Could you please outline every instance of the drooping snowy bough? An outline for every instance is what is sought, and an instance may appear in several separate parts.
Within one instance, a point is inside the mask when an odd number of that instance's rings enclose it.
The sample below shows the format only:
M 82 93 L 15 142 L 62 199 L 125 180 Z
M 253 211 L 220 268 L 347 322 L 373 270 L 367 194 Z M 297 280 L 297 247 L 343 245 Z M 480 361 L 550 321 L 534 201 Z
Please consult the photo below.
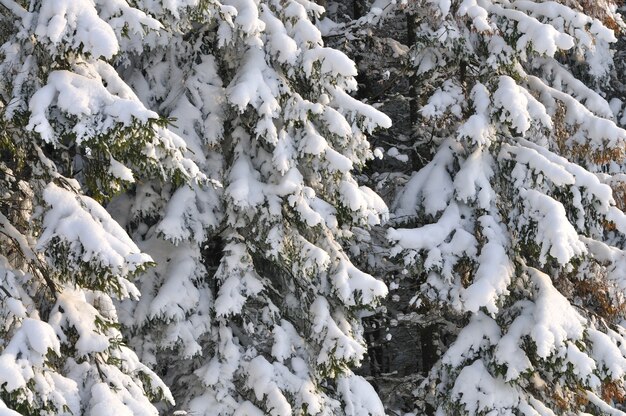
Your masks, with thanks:
M 412 50 L 424 129 L 418 129 L 418 151 L 432 156 L 399 193 L 394 209 L 396 226 L 387 233 L 398 258 L 420 278 L 421 288 L 416 301 L 426 311 L 439 306 L 456 339 L 445 348 L 418 394 L 440 415 L 497 415 L 617 414 L 625 395 L 626 333 L 622 325 L 625 309 L 624 201 L 613 195 L 621 195 L 626 132 L 615 124 L 615 116 L 601 90 L 612 69 L 611 43 L 616 41 L 613 30 L 623 27 L 614 6 L 604 2 L 582 2 L 466 0 L 462 1 L 416 1 L 407 6 L 416 23 L 416 43 Z

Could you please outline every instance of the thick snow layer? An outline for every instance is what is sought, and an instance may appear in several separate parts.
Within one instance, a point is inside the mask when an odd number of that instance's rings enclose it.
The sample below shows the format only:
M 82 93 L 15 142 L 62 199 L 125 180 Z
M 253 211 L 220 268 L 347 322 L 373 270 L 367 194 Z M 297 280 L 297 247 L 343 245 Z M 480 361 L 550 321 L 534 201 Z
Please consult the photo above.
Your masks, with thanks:
M 448 111 L 457 117 L 461 117 L 461 105 L 465 100 L 462 87 L 450 80 L 445 80 L 441 88 L 437 89 L 428 100 L 428 103 L 420 109 L 421 114 L 428 118 L 433 118 L 440 117 Z
M 454 178 L 454 187 L 457 199 L 464 202 L 469 202 L 476 201 L 481 208 L 488 211 L 496 201 L 496 194 L 491 185 L 491 179 L 493 175 L 494 158 L 485 148 L 481 146 L 466 158 L 466 160 L 462 163 L 458 172 Z
M 127 127 L 134 121 L 145 123 L 150 119 L 158 118 L 158 114 L 146 109 L 130 89 L 121 80 L 112 67 L 103 62 L 97 61 L 88 66 L 90 70 L 83 74 L 66 71 L 55 71 L 49 74 L 46 85 L 38 90 L 31 98 L 29 104 L 29 109 L 31 113 L 27 129 L 32 130 L 40 134 L 43 139 L 50 143 L 56 143 L 61 132 L 54 130 L 50 121 L 57 115 L 53 113 L 54 107 L 63 113 L 78 119 L 71 130 L 75 135 L 78 143 L 87 138 L 93 137 L 115 127 L 117 122 Z M 103 83 L 107 84 L 106 88 Z
M 563 166 L 567 172 L 574 176 L 575 181 L 574 185 L 582 190 L 584 195 L 588 198 L 592 198 L 598 203 L 595 207 L 601 214 L 608 214 L 611 206 L 614 202 L 610 186 L 601 182 L 598 176 L 579 165 L 568 161 L 567 159 L 552 152 L 543 147 L 524 139 L 518 139 L 520 144 L 537 152 L 544 158 L 552 163 Z
M 548 85 L 540 79 L 534 76 L 528 76 L 528 84 L 530 88 L 544 97 L 550 97 L 563 103 L 566 109 L 565 120 L 568 125 L 577 127 L 577 130 L 570 140 L 574 143 L 588 143 L 594 148 L 601 148 L 605 146 L 614 147 L 626 142 L 626 131 L 616 125 L 614 121 L 596 115 L 572 96 L 566 93 Z M 587 92 L 583 90 L 583 95 Z
M 522 34 L 516 45 L 518 51 L 523 53 L 526 47 L 530 46 L 536 51 L 541 54 L 552 56 L 559 50 L 567 50 L 574 47 L 574 40 L 570 35 L 560 32 L 551 25 L 542 23 L 533 17 L 526 14 L 520 11 L 506 8 L 498 4 L 492 4 L 489 8 L 490 12 L 517 22 L 517 28 Z
M 590 238 L 585 237 L 581 237 L 581 240 L 586 244 L 588 252 L 596 259 L 600 262 L 607 265 L 607 277 L 616 284 L 620 291 L 626 291 L 626 277 L 623 272 L 626 268 L 626 252 L 618 248 Z
M 146 397 L 146 393 L 157 394 L 163 394 L 164 399 L 172 405 L 173 399 L 168 389 L 158 378 L 156 374 L 140 363 L 136 355 L 123 345 L 118 351 L 120 353 L 111 358 L 122 361 L 124 370 L 130 373 L 126 374 L 117 367 L 109 364 L 100 364 L 98 374 L 80 374 L 82 370 L 88 370 L 88 366 L 77 365 L 75 369 L 77 379 L 94 378 L 95 382 L 90 384 L 84 393 L 89 399 L 89 414 L 103 416 L 112 414 L 140 416 L 155 416 L 159 414 L 157 410 Z M 138 376 L 145 384 L 128 375 Z
M 248 363 L 247 370 L 248 377 L 247 381 L 247 385 L 251 388 L 255 395 L 257 400 L 265 400 L 267 404 L 267 408 L 272 410 L 268 413 L 273 416 L 288 416 L 292 414 L 292 408 L 288 401 L 274 380 L 275 376 L 275 372 L 271 363 L 261 356 L 257 356 Z
M 483 350 L 487 350 L 498 343 L 501 337 L 501 331 L 495 320 L 480 311 L 472 315 L 470 321 L 459 333 L 456 340 L 443 355 L 441 360 L 444 365 L 450 365 L 455 368 L 460 366 L 466 362 L 470 362 L 475 358 L 480 355 Z
M 131 169 L 130 169 L 121 163 L 116 160 L 112 157 L 110 157 L 110 164 L 108 169 L 108 173 L 114 177 L 127 182 L 134 182 L 134 176 Z
M 476 143 L 481 145 L 485 144 L 489 145 L 495 137 L 495 128 L 491 123 L 489 111 L 491 104 L 490 94 L 487 88 L 482 83 L 478 83 L 471 89 L 470 97 L 472 100 L 475 112 L 461 126 L 458 130 L 458 134 L 459 138 L 466 137 L 471 139 Z
M 344 409 L 346 416 L 359 416 L 363 415 L 382 416 L 386 414 L 380 399 L 372 386 L 363 378 L 353 374 L 339 377 L 337 381 L 337 387 L 339 392 L 342 396 L 345 405 Z
M 491 30 L 491 26 L 488 17 L 488 13 L 486 9 L 478 5 L 476 0 L 463 0 L 457 12 L 459 16 L 467 16 L 471 18 L 474 26 L 479 32 L 485 32 Z
M 156 32 L 163 29 L 163 24 L 152 16 L 137 8 L 130 6 L 126 0 L 95 0 L 100 17 L 103 20 L 108 24 L 115 33 L 121 50 L 131 50 L 137 52 L 141 51 L 141 46 L 142 42 L 154 44 L 155 38 L 148 36 L 148 32 Z M 182 0 L 181 4 L 187 3 L 192 5 L 198 0 Z M 164 6 L 170 5 L 174 6 L 174 0 L 169 0 L 164 2 Z M 178 11 L 176 7 L 173 7 L 169 10 L 176 15 Z M 159 32 L 162 38 L 166 38 L 163 32 Z M 159 7 L 153 3 L 153 7 Z
M 353 77 L 357 75 L 356 64 L 344 54 L 336 49 L 325 47 L 318 48 L 310 49 L 304 52 L 302 65 L 305 73 L 309 78 L 312 75 L 313 69 L 315 63 L 320 63 L 320 70 L 322 74 L 327 74 L 332 76 Z
M 330 91 L 332 98 L 331 104 L 337 107 L 343 112 L 347 112 L 353 115 L 357 115 L 365 119 L 365 129 L 368 133 L 372 133 L 375 129 L 380 127 L 385 128 L 390 128 L 392 123 L 390 118 L 385 114 L 371 106 L 364 103 L 356 99 L 344 91 L 338 88 L 331 88 Z
M 100 19 L 93 0 L 82 1 L 68 0 L 43 0 L 40 8 L 35 33 L 41 40 L 47 40 L 51 45 L 51 51 L 58 47 L 61 42 L 68 42 L 74 51 L 82 48 L 83 52 L 88 53 L 96 57 L 112 58 L 118 51 L 119 47 L 116 36 L 110 25 Z
M 352 362 L 360 362 L 366 350 L 365 346 L 352 337 L 349 323 L 341 315 L 332 316 L 329 302 L 322 296 L 316 298 L 311 307 L 311 313 L 313 320 L 312 328 L 315 334 L 319 334 L 321 346 L 317 359 L 317 363 L 321 365 L 328 365 L 337 360 Z
M 566 215 L 565 209 L 561 203 L 544 194 L 531 189 L 522 189 L 519 194 L 522 197 L 529 217 L 533 219 L 537 224 L 537 231 L 536 240 L 542 248 L 539 257 L 539 262 L 546 263 L 548 254 L 557 260 L 560 264 L 565 265 L 573 258 L 585 254 L 587 251 L 585 245 L 580 240 L 578 234 L 568 219 Z
M 590 391 L 586 391 L 588 400 L 596 406 L 602 411 L 604 415 L 609 416 L 626 416 L 626 413 L 614 408 L 608 404 L 595 394 Z
M 165 211 L 163 218 L 157 226 L 157 231 L 163 234 L 166 239 L 176 243 L 190 239 L 200 242 L 206 239 L 207 229 L 218 226 L 218 219 L 215 210 L 219 203 L 218 196 L 215 191 L 210 185 L 204 186 L 197 184 L 189 184 L 176 190 L 168 202 Z
M 66 341 L 64 333 L 71 327 L 78 333 L 78 339 L 75 344 L 79 358 L 95 352 L 103 352 L 110 346 L 109 341 L 109 337 L 101 332 L 97 326 L 97 320 L 101 319 L 99 311 L 93 307 L 83 291 L 66 288 L 63 292 L 58 295 L 56 304 L 50 317 L 50 323 L 62 340 Z
M 216 297 L 214 307 L 217 316 L 226 316 L 240 313 L 245 302 L 248 297 L 258 294 L 264 287 L 252 267 L 250 258 L 245 244 L 232 242 L 226 245 L 224 249 L 225 254 L 217 274 L 227 276 L 221 285 Z
M 433 248 L 442 243 L 447 239 L 451 232 L 457 228 L 460 222 L 460 215 L 457 203 L 451 203 L 445 210 L 439 220 L 433 224 L 428 224 L 420 228 L 414 229 L 390 229 L 387 235 L 389 240 L 397 242 L 398 246 L 404 249 L 410 249 L 421 250 Z
M 365 133 L 390 125 L 390 118 L 346 94 L 356 86 L 356 64 L 339 51 L 325 47 L 314 23 L 325 11 L 313 1 L 260 2 L 256 0 L 225 0 L 223 4 L 193 0 L 45 0 L 28 15 L 38 19 L 35 37 L 24 37 L 63 56 L 63 71 L 41 66 L 43 86 L 28 83 L 29 128 L 47 144 L 40 154 L 66 146 L 68 138 L 92 164 L 103 162 L 103 174 L 120 182 L 135 182 L 133 189 L 108 206 L 121 217 L 119 225 L 93 200 L 82 195 L 77 182 L 69 183 L 55 173 L 53 161 L 41 158 L 55 178 L 46 188 L 35 219 L 42 222 L 41 234 L 30 240 L 6 226 L 25 248 L 36 244 L 35 252 L 24 250 L 29 260 L 44 257 L 66 275 L 57 285 L 47 324 L 37 330 L 29 352 L 38 360 L 52 348 L 55 352 L 70 350 L 72 356 L 55 358 L 72 380 L 36 385 L 43 390 L 72 391 L 76 400 L 65 400 L 74 414 L 157 415 L 148 398 L 174 402 L 167 389 L 122 342 L 117 327 L 119 309 L 133 345 L 146 361 L 158 367 L 162 357 L 178 356 L 167 376 L 186 368 L 182 379 L 188 382 L 179 408 L 194 414 L 289 415 L 303 411 L 324 415 L 342 414 L 385 414 L 372 386 L 346 369 L 360 361 L 366 349 L 356 315 L 361 308 L 371 308 L 388 292 L 384 284 L 354 267 L 343 250 L 352 233 L 367 236 L 364 228 L 384 221 L 388 211 L 381 197 L 359 184 L 350 172 L 372 157 Z M 143 148 L 132 147 L 148 160 L 132 163 L 120 152 L 97 159 L 92 142 L 104 140 L 113 148 L 126 143 L 142 127 L 149 139 Z M 124 232 L 129 229 L 141 248 L 154 255 L 155 266 L 138 276 L 142 297 L 135 306 L 128 298 L 118 309 L 108 295 L 121 287 L 121 297 L 138 297 L 139 291 L 125 278 L 152 262 Z M 301 300 L 312 332 L 288 324 L 281 300 L 289 307 Z M 184 174 L 204 170 L 217 188 L 224 179 L 225 189 L 215 189 L 200 181 L 179 185 L 172 164 Z M 5 301 L 25 330 L 30 328 L 31 305 Z M 338 379 L 336 391 L 325 390 L 320 375 L 322 369 Z M 160 128 L 153 121 L 160 115 L 179 118 L 176 127 Z M 49 370 L 25 366 L 19 371 L 38 377 Z M 220 265 L 204 264 L 207 251 L 214 249 Z M 258 265 L 278 263 L 279 275 Z M 274 298 L 276 287 L 287 291 Z
M 236 205 L 243 207 L 255 206 L 261 204 L 265 198 L 263 192 L 264 185 L 259 180 L 259 174 L 253 167 L 250 161 L 245 156 L 241 156 L 232 165 L 229 175 L 229 184 L 225 191 L 233 200 Z
M 454 151 L 458 148 L 458 144 L 451 141 L 446 141 L 441 145 L 431 161 L 425 167 L 414 173 L 411 178 L 404 187 L 402 192 L 398 196 L 392 207 L 397 217 L 415 215 L 419 206 L 422 205 L 426 214 L 433 215 L 444 210 L 449 204 L 454 192 L 454 185 L 449 170 L 453 163 L 455 158 Z
M 624 352 L 620 350 L 618 343 L 622 343 L 624 338 L 617 340 L 613 339 L 608 335 L 595 329 L 589 329 L 587 333 L 592 345 L 593 355 L 598 364 L 603 366 L 609 376 L 614 380 L 621 379 L 626 373 L 626 358 L 624 358 Z
M 387 207 L 382 198 L 369 188 L 365 186 L 358 186 L 354 180 L 342 180 L 339 186 L 340 199 L 343 204 L 351 210 L 361 213 L 367 220 L 368 225 L 372 226 L 380 223 L 381 219 L 381 215 L 385 218 L 388 211 Z
M 545 274 L 535 269 L 529 268 L 532 281 L 537 288 L 533 313 L 535 325 L 530 334 L 537 346 L 537 354 L 541 357 L 549 356 L 553 348 L 562 346 L 566 339 L 578 340 L 582 337 L 584 330 L 583 325 L 585 321 L 564 296 L 553 286 L 550 278 Z
M 534 342 L 537 355 L 541 358 L 545 359 L 556 353 L 566 353 L 568 358 L 573 364 L 578 365 L 581 377 L 589 378 L 592 365 L 588 358 L 578 351 L 572 349 L 570 341 L 577 341 L 582 340 L 585 329 L 586 320 L 579 314 L 564 296 L 555 289 L 549 276 L 536 269 L 528 268 L 531 279 L 536 288 L 534 299 L 517 302 L 521 312 L 513 321 L 496 347 L 495 356 L 497 362 L 507 366 L 506 380 L 516 379 L 525 371 L 532 368 L 530 361 L 522 349 L 523 339 L 529 336 Z
M 477 360 L 472 364 L 463 368 L 459 374 L 455 382 L 451 392 L 452 396 L 465 406 L 465 410 L 470 414 L 488 413 L 490 410 L 494 410 L 498 415 L 505 416 L 513 416 L 520 402 L 519 392 L 513 387 L 508 384 L 501 378 L 492 376 L 484 365 L 481 360 Z
M 555 186 L 571 185 L 576 183 L 576 179 L 574 175 L 566 169 L 563 165 L 550 160 L 536 150 L 532 148 L 520 146 L 514 146 L 504 143 L 499 154 L 499 159 L 512 159 L 518 162 L 526 165 L 536 173 L 541 175 L 552 182 Z
M 538 101 L 524 88 L 519 86 L 511 77 L 505 76 L 500 76 L 498 88 L 493 95 L 493 103 L 494 107 L 503 109 L 500 118 L 501 122 L 508 122 L 519 133 L 523 135 L 528 131 L 533 122 L 539 122 L 547 127 L 552 127 L 552 122 L 550 116 L 546 113 L 546 108 Z
M 50 182 L 43 192 L 43 197 L 50 209 L 44 214 L 43 229 L 36 246 L 38 250 L 46 250 L 54 251 L 53 243 L 58 240 L 68 246 L 70 253 L 77 261 L 89 263 L 105 268 L 116 269 L 123 273 L 131 272 L 143 264 L 153 260 L 147 255 L 142 253 L 117 222 L 113 220 L 105 209 L 95 201 L 85 196 L 79 196 Z M 125 289 L 136 295 L 136 289 L 129 284 Z
M 48 353 L 50 350 L 60 355 L 60 343 L 53 328 L 46 323 L 35 319 L 28 318 L 23 320 L 19 329 L 12 337 L 0 356 L 0 364 L 3 369 L 0 373 L 0 382 L 2 382 L 9 393 L 21 388 L 25 388 L 27 383 L 36 376 L 31 366 L 43 367 Z
M 292 64 L 296 64 L 296 59 L 300 52 L 297 42 L 289 36 L 285 27 L 281 21 L 276 17 L 266 5 L 261 5 L 261 19 L 265 24 L 265 32 L 269 40 L 266 43 L 266 47 L 271 54 L 275 56 L 277 61 L 281 63 Z
M 613 119 L 614 114 L 605 98 L 592 89 L 587 86 L 581 81 L 575 78 L 572 73 L 556 61 L 552 59 L 542 58 L 536 60 L 538 66 L 540 65 L 547 75 L 551 75 L 554 80 L 554 84 L 577 100 L 589 110 L 598 116 L 609 119 Z
M 243 112 L 248 105 L 252 105 L 262 117 L 276 117 L 279 113 L 280 106 L 276 98 L 279 86 L 278 81 L 266 64 L 264 54 L 261 48 L 250 46 L 246 54 L 243 58 L 243 62 L 237 75 L 230 84 L 227 89 L 227 95 L 230 102 Z
M 372 304 L 379 298 L 387 296 L 388 290 L 384 283 L 368 274 L 359 270 L 346 259 L 339 262 L 339 265 L 333 270 L 332 277 L 332 282 L 340 299 L 348 306 L 353 306 L 359 304 Z M 357 303 L 357 296 L 359 300 Z
M 484 307 L 491 313 L 495 313 L 499 310 L 498 301 L 501 296 L 508 294 L 508 287 L 512 280 L 514 273 L 514 265 L 507 253 L 510 249 L 506 236 L 503 232 L 497 220 L 490 216 L 486 215 L 479 218 L 482 234 L 487 239 L 486 243 L 482 245 L 478 259 L 479 266 L 475 274 L 472 284 L 463 291 L 462 298 L 465 309 L 475 313 L 479 308 Z

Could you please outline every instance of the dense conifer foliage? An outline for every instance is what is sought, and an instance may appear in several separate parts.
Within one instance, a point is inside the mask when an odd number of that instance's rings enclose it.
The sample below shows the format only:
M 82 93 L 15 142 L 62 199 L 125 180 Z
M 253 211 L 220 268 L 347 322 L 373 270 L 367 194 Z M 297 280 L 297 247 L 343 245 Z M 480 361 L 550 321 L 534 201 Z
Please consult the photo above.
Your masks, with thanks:
M 316 2 L 308 0 L 0 0 L 0 405 L 7 414 L 345 415 L 622 415 L 626 396 L 625 253 L 624 101 L 621 31 L 625 27 L 616 4 L 607 1 L 465 0 Z

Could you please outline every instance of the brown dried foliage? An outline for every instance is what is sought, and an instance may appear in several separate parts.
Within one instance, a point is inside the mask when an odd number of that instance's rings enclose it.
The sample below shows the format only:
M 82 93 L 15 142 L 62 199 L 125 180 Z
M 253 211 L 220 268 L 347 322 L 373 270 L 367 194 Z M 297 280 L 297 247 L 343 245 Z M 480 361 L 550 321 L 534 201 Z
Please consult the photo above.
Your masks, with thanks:
M 615 182 L 610 184 L 613 192 L 613 196 L 617 207 L 618 208 L 626 213 L 626 182 Z
M 616 5 L 621 6 L 624 1 L 596 0 L 580 0 L 580 10 L 589 16 L 599 20 L 608 28 L 612 30 L 617 34 L 625 29 L 615 18 L 615 16 L 611 11 L 611 5 Z
M 613 402 L 623 403 L 626 398 L 626 392 L 623 385 L 621 381 L 617 380 L 607 380 L 602 383 L 602 398 L 604 401 L 609 403 L 615 401 Z
M 568 390 L 563 394 L 559 392 L 559 389 L 554 389 L 551 397 L 555 405 L 562 411 L 567 412 L 578 409 L 584 409 L 588 405 L 589 401 L 587 397 L 586 393 L 584 389 L 580 387 L 575 390 Z
M 595 312 L 602 317 L 611 320 L 619 316 L 623 316 L 626 312 L 626 302 L 614 298 L 611 294 L 608 281 L 597 279 L 586 279 L 573 281 L 576 295 L 586 302 L 595 306 Z

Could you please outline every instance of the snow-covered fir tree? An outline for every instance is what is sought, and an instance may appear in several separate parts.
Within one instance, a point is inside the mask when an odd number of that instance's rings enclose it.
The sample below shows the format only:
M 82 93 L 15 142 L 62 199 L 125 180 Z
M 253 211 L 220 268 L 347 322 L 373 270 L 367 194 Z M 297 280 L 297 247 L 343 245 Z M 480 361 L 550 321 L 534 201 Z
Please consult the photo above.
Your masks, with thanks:
M 174 189 L 158 180 L 141 182 L 130 193 L 118 198 L 108 207 L 158 265 L 140 278 L 141 301 L 123 303 L 123 322 L 129 329 L 130 342 L 144 361 L 154 367 L 172 389 L 177 409 L 196 415 L 232 414 L 263 415 L 321 414 L 384 415 L 380 401 L 369 383 L 351 372 L 366 353 L 358 314 L 373 307 L 387 291 L 384 284 L 353 266 L 346 251 L 356 238 L 367 238 L 367 227 L 378 224 L 388 211 L 376 193 L 358 184 L 351 174 L 373 156 L 365 134 L 389 125 L 389 118 L 348 95 L 356 87 L 354 63 L 338 51 L 324 46 L 317 24 L 324 9 L 312 1 L 236 1 L 214 2 L 175 2 L 151 11 L 164 25 L 162 47 L 139 54 L 122 63 L 120 72 L 148 107 L 173 119 L 177 135 L 184 138 L 192 157 L 213 186 L 194 184 Z
M 611 43 L 622 24 L 614 5 L 606 2 L 465 1 L 410 1 L 405 8 L 415 28 L 415 42 L 411 50 L 420 119 L 414 134 L 417 154 L 430 157 L 399 192 L 393 210 L 395 225 L 387 234 L 394 245 L 392 252 L 421 286 L 412 303 L 423 314 L 438 315 L 454 341 L 440 343 L 441 356 L 416 394 L 427 403 L 419 410 L 439 415 L 480 414 L 519 415 L 592 414 L 617 414 L 625 393 L 626 345 L 624 326 L 624 236 L 626 225 L 621 203 L 612 193 L 622 187 L 625 131 L 616 125 L 613 111 L 601 93 L 612 67 Z
M 140 296 L 131 280 L 153 263 L 101 205 L 122 190 L 152 179 L 177 186 L 202 179 L 194 162 L 184 157 L 185 143 L 167 128 L 169 122 L 145 107 L 112 66 L 144 44 L 157 45 L 155 31 L 163 25 L 125 2 L 59 0 L 25 1 L 2 0 L 0 4 L 0 243 L 0 321 L 0 404 L 3 414 L 158 415 L 152 402 L 173 400 L 167 387 L 123 342 L 114 301 Z

